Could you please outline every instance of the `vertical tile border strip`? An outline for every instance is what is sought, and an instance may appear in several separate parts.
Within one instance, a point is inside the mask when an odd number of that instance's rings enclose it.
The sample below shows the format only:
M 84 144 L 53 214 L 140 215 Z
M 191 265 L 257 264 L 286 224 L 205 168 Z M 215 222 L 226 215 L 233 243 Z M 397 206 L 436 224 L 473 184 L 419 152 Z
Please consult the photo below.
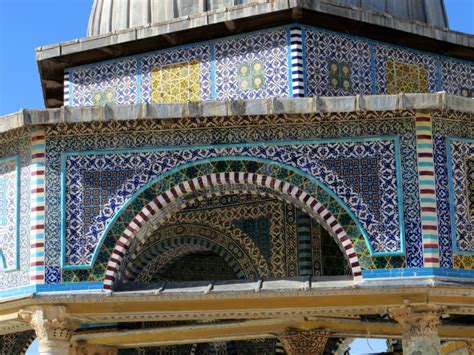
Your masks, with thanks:
M 291 67 L 291 77 L 292 97 L 305 97 L 304 73 L 303 52 L 303 42 L 302 29 L 299 27 L 292 27 L 290 30 L 290 45 Z
M 45 280 L 45 188 L 45 131 L 43 127 L 33 127 L 31 139 L 31 189 L 30 196 L 31 200 L 30 225 L 31 230 L 30 255 L 30 284 L 44 284 Z
M 298 276 L 307 276 L 312 275 L 312 253 L 311 242 L 312 244 L 311 235 L 311 217 L 298 209 L 296 212 L 298 246 L 297 244 L 298 252 Z
M 435 184 L 434 169 L 432 126 L 432 119 L 430 115 L 416 114 L 416 134 L 417 150 L 418 170 L 420 198 L 422 234 L 424 261 L 424 267 L 439 267 L 439 242 Z
M 70 100 L 71 96 L 70 87 L 71 89 L 70 80 L 70 73 L 67 69 L 64 73 L 64 96 L 63 101 L 64 99 L 63 106 L 70 106 Z

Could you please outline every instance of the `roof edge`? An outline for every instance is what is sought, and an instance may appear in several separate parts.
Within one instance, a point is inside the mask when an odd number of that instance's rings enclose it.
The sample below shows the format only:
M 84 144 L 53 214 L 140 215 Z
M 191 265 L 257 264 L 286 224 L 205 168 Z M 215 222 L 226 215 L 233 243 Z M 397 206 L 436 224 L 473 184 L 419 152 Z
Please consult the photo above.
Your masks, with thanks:
M 448 95 L 444 92 L 424 94 L 377 95 L 363 96 L 294 98 L 275 98 L 255 100 L 210 101 L 169 104 L 148 104 L 72 107 L 63 107 L 55 109 L 47 109 L 35 110 L 25 109 L 0 118 L 0 133 L 24 127 L 38 125 L 50 125 L 62 123 L 78 123 L 98 121 L 116 121 L 146 119 L 174 119 L 196 117 L 215 117 L 271 115 L 290 115 L 324 113 L 359 112 L 388 111 L 415 110 L 419 111 L 448 110 L 463 112 L 474 115 L 474 99 Z

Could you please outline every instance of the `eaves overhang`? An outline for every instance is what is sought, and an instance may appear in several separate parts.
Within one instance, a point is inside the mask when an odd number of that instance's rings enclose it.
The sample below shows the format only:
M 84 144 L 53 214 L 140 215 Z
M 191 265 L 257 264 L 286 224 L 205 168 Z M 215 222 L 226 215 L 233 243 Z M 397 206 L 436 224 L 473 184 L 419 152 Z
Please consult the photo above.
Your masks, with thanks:
M 348 5 L 338 4 L 328 0 L 258 0 L 244 4 L 202 13 L 195 16 L 186 16 L 163 22 L 93 37 L 89 37 L 42 47 L 37 49 L 37 61 L 44 97 L 45 106 L 51 108 L 63 106 L 63 91 L 64 69 L 80 65 L 94 63 L 119 57 L 141 53 L 238 34 L 295 23 L 305 24 L 349 34 L 368 37 L 372 39 L 468 60 L 474 60 L 474 36 L 453 31 L 446 28 L 433 27 L 421 22 L 392 17 L 387 14 L 370 11 Z
M 117 105 L 74 107 L 64 107 L 53 109 L 44 109 L 36 110 L 24 109 L 12 114 L 0 117 L 0 134 L 12 130 L 37 125 L 71 124 L 89 122 L 119 121 L 156 119 L 173 121 L 181 119 L 207 117 L 258 116 L 279 115 L 308 115 L 320 113 L 327 113 L 355 112 L 361 115 L 365 113 L 377 111 L 397 111 L 410 110 L 424 112 L 440 110 L 461 112 L 474 116 L 474 99 L 448 95 L 443 92 L 430 94 L 412 94 L 328 97 L 295 98 L 219 101 L 208 101 L 173 104 L 152 104 L 148 103 L 131 105 Z

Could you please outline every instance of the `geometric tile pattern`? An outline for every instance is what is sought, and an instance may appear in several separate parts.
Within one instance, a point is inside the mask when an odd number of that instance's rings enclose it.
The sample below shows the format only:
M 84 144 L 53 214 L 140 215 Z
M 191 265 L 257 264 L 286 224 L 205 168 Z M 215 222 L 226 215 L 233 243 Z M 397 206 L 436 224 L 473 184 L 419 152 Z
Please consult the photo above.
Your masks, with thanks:
M 470 255 L 457 255 L 458 250 L 455 240 L 451 217 L 452 213 L 451 208 L 452 203 L 451 198 L 450 186 L 452 179 L 448 173 L 451 164 L 448 155 L 448 148 L 450 137 L 458 137 L 459 140 L 472 138 L 472 115 L 441 111 L 434 111 L 432 120 L 433 126 L 433 151 L 435 167 L 436 193 L 436 199 L 438 214 L 438 233 L 440 256 L 440 266 L 446 268 L 460 268 L 471 265 L 470 260 L 463 260 Z
M 385 61 L 387 80 L 387 94 L 397 94 L 401 92 L 406 93 L 419 93 L 428 92 L 428 74 L 426 68 L 413 64 L 408 64 L 391 60 Z
M 160 67 L 154 67 L 151 74 L 152 80 L 152 101 L 159 103 L 177 103 L 193 101 L 200 101 L 200 95 L 199 97 L 200 89 L 199 81 L 200 71 L 200 65 L 198 61 L 174 64 Z
M 267 164 L 255 162 L 216 161 L 211 163 L 196 165 L 179 171 L 160 180 L 139 195 L 119 216 L 111 227 L 100 248 L 93 269 L 89 272 L 85 270 L 63 270 L 63 279 L 79 281 L 103 279 L 103 274 L 111 255 L 112 250 L 116 245 L 123 232 L 129 224 L 140 212 L 159 192 L 184 183 L 184 182 L 211 172 L 231 172 L 240 166 L 241 171 L 251 173 L 251 172 L 268 174 Z M 364 260 L 363 268 L 374 268 L 374 260 L 369 253 L 366 242 L 354 220 L 340 204 L 323 189 L 307 179 L 303 178 L 297 173 L 280 169 L 271 169 L 271 175 L 277 178 L 283 178 L 291 184 L 296 184 L 306 191 L 309 191 L 320 201 L 330 208 L 333 215 L 338 221 L 342 223 L 350 238 L 359 257 Z M 401 257 L 377 257 L 375 260 L 385 260 L 381 265 L 386 265 L 388 268 L 403 264 L 398 261 Z M 294 275 L 296 268 L 292 268 L 290 272 Z M 279 262 L 274 261 L 275 265 L 279 265 Z
M 18 157 L 14 156 L 9 158 L 0 159 L 0 247 L 0 269 L 7 271 L 15 270 L 19 268 L 17 254 L 18 249 L 19 227 L 18 223 L 19 213 L 19 183 L 20 179 L 19 172 L 19 161 Z
M 153 198 L 132 220 L 124 231 L 112 253 L 105 275 L 104 284 L 104 289 L 112 289 L 125 254 L 130 245 L 135 238 L 140 238 L 140 230 L 150 223 L 156 223 L 156 219 L 171 206 L 181 204 L 180 199 L 190 193 L 214 186 L 233 184 L 252 185 L 261 187 L 272 188 L 286 196 L 299 201 L 317 214 L 332 231 L 341 244 L 349 260 L 354 278 L 358 279 L 361 275 L 361 270 L 357 255 L 346 232 L 336 219 L 322 204 L 302 190 L 295 186 L 277 179 L 252 173 L 229 172 L 198 177 L 179 184 Z
M 356 191 L 360 193 L 362 197 L 367 204 L 371 212 L 378 218 L 380 218 L 382 199 L 381 194 L 385 192 L 380 185 L 381 182 L 379 178 L 379 166 L 382 164 L 376 156 L 373 157 L 361 159 L 356 162 L 354 160 L 341 158 L 326 160 L 325 162 L 330 169 L 336 172 L 342 179 L 350 184 Z
M 466 169 L 466 182 L 467 192 L 469 207 L 469 213 L 471 217 L 472 218 L 474 211 L 474 157 L 472 158 L 467 158 L 465 159 Z
M 48 132 L 47 149 L 48 154 L 47 167 L 47 189 L 48 193 L 47 206 L 48 213 L 46 251 L 48 280 L 58 280 L 58 269 L 60 265 L 61 248 L 60 231 L 60 187 L 61 161 L 60 152 L 69 151 L 136 149 L 163 146 L 202 144 L 206 145 L 224 143 L 273 141 L 289 136 L 297 140 L 306 140 L 315 137 L 331 138 L 335 137 L 353 140 L 355 136 L 400 136 L 400 168 L 402 180 L 403 210 L 405 217 L 406 261 L 409 267 L 419 267 L 423 264 L 418 193 L 414 114 L 408 111 L 400 112 L 374 112 L 362 117 L 358 114 L 352 113 L 301 115 L 293 117 L 269 116 L 247 117 L 230 117 L 226 119 L 226 130 L 219 129 L 220 118 L 206 118 L 197 122 L 186 118 L 166 125 L 160 120 L 90 123 L 84 123 L 66 126 L 62 124 L 47 127 Z M 366 268 L 373 268 L 374 264 L 388 268 L 403 264 L 398 256 L 371 257 L 365 254 L 358 256 Z M 358 250 L 359 239 L 352 241 Z M 359 244 L 364 247 L 365 243 L 363 236 Z M 342 156 L 348 159 L 348 154 L 341 152 Z M 246 126 L 245 130 L 232 128 Z M 360 125 L 361 119 L 365 119 L 364 124 Z M 321 161 L 321 166 L 327 164 Z
M 140 102 L 149 103 L 153 102 L 157 103 L 186 102 L 190 101 L 211 100 L 212 94 L 211 53 L 211 46 L 206 44 L 189 47 L 160 51 L 143 55 L 137 58 L 140 68 L 139 81 L 140 93 L 139 98 Z
M 70 102 L 71 94 L 70 89 L 71 91 L 70 74 L 69 70 L 66 70 L 64 74 L 64 89 L 63 98 L 64 106 L 70 106 Z
M 332 86 L 336 88 L 350 92 L 351 88 L 351 80 L 350 82 L 351 71 L 350 67 L 347 63 L 331 62 L 329 65 L 329 81 Z
M 137 82 L 136 78 L 137 70 L 136 60 L 133 58 L 125 58 L 113 62 L 94 65 L 90 65 L 69 70 L 70 75 L 72 102 L 71 106 L 85 106 L 101 104 L 116 104 L 120 105 L 135 104 L 137 100 Z
M 215 100 L 241 99 L 253 99 L 275 97 L 289 97 L 289 74 L 288 53 L 287 32 L 282 29 L 234 38 L 221 40 L 214 43 L 214 54 L 215 62 L 214 67 L 215 79 Z
M 6 265 L 0 265 L 0 290 L 29 284 L 30 280 L 29 270 L 30 266 L 30 197 L 28 193 L 30 186 L 30 177 L 31 143 L 30 128 L 15 130 L 4 133 L 0 142 L 0 178 L 6 185 L 6 208 L 7 216 L 5 224 L 0 224 L 0 245 Z
M 309 28 L 305 30 L 306 62 L 308 92 L 308 96 L 343 96 L 359 94 L 366 95 L 370 95 L 373 91 L 373 87 L 371 65 L 371 45 L 366 41 L 361 40 L 342 35 L 315 30 Z
M 40 127 L 32 127 L 31 144 L 31 181 L 30 196 L 31 200 L 30 211 L 31 242 L 30 247 L 30 275 L 31 283 L 38 284 L 44 284 L 45 272 L 45 199 L 45 133 L 44 128 Z
M 193 45 L 163 50 L 86 66 L 66 69 L 64 77 L 64 105 L 80 106 L 84 105 L 125 104 L 159 102 L 184 102 L 202 100 L 252 99 L 278 97 L 303 96 L 344 96 L 358 94 L 386 94 L 445 91 L 455 95 L 472 96 L 474 84 L 474 64 L 419 51 L 396 47 L 376 41 L 299 25 L 290 25 L 285 27 L 210 41 Z
M 80 154 L 68 153 L 64 160 L 65 187 L 65 209 L 66 223 L 64 227 L 66 246 L 65 265 L 86 265 L 90 263 L 92 254 L 107 225 L 121 206 L 143 186 L 165 172 L 175 168 L 185 161 L 200 161 L 216 155 L 258 157 L 289 165 L 307 172 L 324 183 L 345 202 L 367 231 L 374 252 L 399 252 L 401 248 L 398 202 L 398 187 L 395 156 L 396 148 L 395 142 L 390 139 L 376 139 L 363 142 L 315 142 L 311 144 L 289 144 L 270 148 L 252 147 L 239 147 L 177 150 L 173 152 L 159 150 L 155 151 L 96 154 Z M 379 197 L 379 201 L 366 201 L 360 196 L 365 187 L 353 186 L 352 180 L 346 181 L 324 163 L 344 156 L 358 166 L 360 158 L 377 157 L 377 183 L 370 182 L 371 196 Z M 101 192 L 100 198 L 83 200 L 92 193 L 85 193 L 90 183 L 84 183 L 84 173 L 94 176 L 101 177 L 121 168 L 131 178 L 121 177 L 119 181 L 105 183 L 101 180 L 97 181 L 97 186 L 109 186 Z M 84 224 L 84 206 L 90 211 L 98 211 L 89 225 Z M 375 219 L 368 206 L 381 206 L 380 219 Z M 357 181 L 364 179 L 365 169 L 355 169 L 354 173 L 361 174 Z M 374 188 L 384 185 L 383 193 L 373 193 Z M 94 201 L 101 201 L 102 204 L 95 207 L 89 204 Z M 311 160 L 307 159 L 310 150 Z M 318 160 L 320 165 L 314 165 Z
M 245 62 L 237 65 L 237 70 L 238 74 L 237 75 L 240 91 L 248 91 L 261 89 L 265 84 L 265 64 L 260 61 L 255 61 L 253 62 Z
M 471 208 L 471 201 L 473 193 L 473 181 L 472 168 L 474 157 L 474 140 L 450 138 L 448 141 L 448 159 L 450 159 L 450 163 L 448 167 L 448 172 L 451 178 L 450 190 L 451 194 L 451 202 L 453 207 L 454 213 L 451 217 L 453 228 L 452 232 L 455 248 L 459 252 L 470 253 L 474 253 L 474 215 Z
M 425 92 L 437 92 L 439 87 L 438 78 L 438 60 L 435 56 L 380 44 L 374 45 L 374 54 L 376 77 L 376 94 L 397 94 L 400 92 L 412 93 Z
M 7 205 L 8 183 L 6 178 L 2 176 L 0 180 L 0 226 L 2 226 L 6 225 L 7 221 L 8 214 Z
M 305 97 L 305 86 L 304 69 L 305 65 L 303 55 L 303 32 L 301 27 L 292 27 L 290 30 L 290 51 L 291 55 L 292 85 L 292 89 L 293 97 Z
M 29 347 L 36 337 L 34 331 L 27 331 L 21 332 L 8 334 L 0 336 L 0 354 L 14 354 L 25 355 Z
M 452 95 L 465 96 L 463 93 L 463 88 L 468 89 L 474 88 L 474 63 L 463 62 L 446 59 L 441 61 L 440 66 L 440 76 L 443 90 Z
M 418 164 L 418 168 L 420 192 L 420 199 L 422 230 L 424 254 L 424 267 L 439 267 L 438 223 L 437 218 L 436 199 L 434 171 L 433 149 L 432 128 L 432 120 L 430 116 L 424 115 L 417 115 L 416 120 L 417 144 Z

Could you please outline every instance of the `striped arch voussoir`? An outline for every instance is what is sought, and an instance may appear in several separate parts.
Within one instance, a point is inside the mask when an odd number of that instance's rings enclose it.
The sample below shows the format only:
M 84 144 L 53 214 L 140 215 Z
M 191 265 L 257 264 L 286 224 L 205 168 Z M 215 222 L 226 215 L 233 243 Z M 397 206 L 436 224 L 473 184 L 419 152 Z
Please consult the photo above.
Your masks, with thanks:
M 224 173 L 216 173 L 198 177 L 180 184 L 158 195 L 137 214 L 128 225 L 117 242 L 107 266 L 103 288 L 108 290 L 112 289 L 117 278 L 121 264 L 129 247 L 140 231 L 162 210 L 171 205 L 184 196 L 212 187 L 232 184 L 239 185 L 251 185 L 270 189 L 303 205 L 323 221 L 338 240 L 350 263 L 354 280 L 361 279 L 362 275 L 358 257 L 346 232 L 333 215 L 320 202 L 298 187 L 281 180 L 258 174 L 242 172 L 226 172 Z

